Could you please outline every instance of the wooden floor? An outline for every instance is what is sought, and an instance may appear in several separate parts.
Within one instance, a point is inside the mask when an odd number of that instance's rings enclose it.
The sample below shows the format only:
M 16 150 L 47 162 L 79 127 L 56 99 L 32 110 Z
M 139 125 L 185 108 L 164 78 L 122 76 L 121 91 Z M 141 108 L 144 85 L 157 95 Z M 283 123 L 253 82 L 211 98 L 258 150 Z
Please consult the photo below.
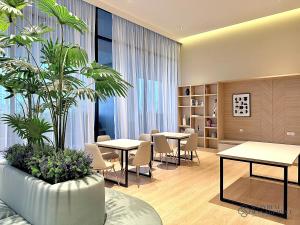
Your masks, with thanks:
M 107 183 L 107 186 L 120 191 L 144 200 L 153 206 L 157 211 L 161 217 L 164 225 L 186 225 L 199 224 L 210 225 L 235 224 L 233 225 L 244 224 L 262 225 L 271 224 L 300 224 L 300 187 L 294 185 L 290 185 L 288 194 L 289 214 L 287 220 L 257 212 L 252 212 L 230 204 L 224 203 L 219 201 L 219 158 L 214 152 L 210 152 L 203 149 L 198 152 L 201 162 L 199 166 L 195 158 L 192 165 L 182 161 L 182 166 L 178 167 L 170 165 L 166 168 L 165 164 L 155 163 L 154 168 L 154 176 L 152 179 L 144 177 L 140 179 L 140 185 L 138 188 L 135 175 L 130 175 L 129 180 L 129 188 L 125 188 Z M 224 179 L 225 197 L 244 201 L 248 203 L 254 203 L 262 207 L 266 207 L 273 210 L 279 210 L 282 208 L 283 188 L 282 184 L 261 179 L 249 178 L 249 165 L 244 163 L 224 160 Z M 275 176 L 276 177 L 283 173 L 280 169 L 261 166 L 254 166 L 255 173 Z M 297 171 L 296 167 L 292 167 L 289 171 L 291 181 L 296 179 L 297 175 Z

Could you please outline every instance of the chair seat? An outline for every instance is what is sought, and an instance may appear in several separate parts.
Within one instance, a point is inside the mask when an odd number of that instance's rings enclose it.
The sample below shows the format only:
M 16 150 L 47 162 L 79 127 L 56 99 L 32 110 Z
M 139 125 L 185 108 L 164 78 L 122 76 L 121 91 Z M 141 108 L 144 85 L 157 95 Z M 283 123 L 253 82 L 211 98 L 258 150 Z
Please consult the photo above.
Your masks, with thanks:
M 135 156 L 137 152 L 137 150 L 134 150 L 129 152 L 129 156 Z
M 104 152 L 106 153 L 102 153 L 102 156 L 104 160 L 114 160 L 119 159 L 119 155 L 117 153 L 113 152 Z
M 112 169 L 114 167 L 114 163 L 113 162 L 105 161 L 106 167 L 107 168 L 98 168 L 94 167 L 93 170 L 98 171 L 99 170 L 103 170 Z
M 186 140 L 182 140 L 184 141 L 181 141 L 181 145 L 183 146 L 186 145 L 187 141 Z

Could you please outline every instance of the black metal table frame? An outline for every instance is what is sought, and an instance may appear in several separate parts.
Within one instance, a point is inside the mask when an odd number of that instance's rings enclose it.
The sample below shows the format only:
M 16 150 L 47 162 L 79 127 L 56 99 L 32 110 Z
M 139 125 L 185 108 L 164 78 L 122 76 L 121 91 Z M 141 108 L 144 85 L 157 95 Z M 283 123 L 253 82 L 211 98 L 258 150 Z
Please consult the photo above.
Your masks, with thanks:
M 101 147 L 114 150 L 121 151 L 121 167 L 123 172 L 124 166 L 124 152 L 125 154 L 125 168 L 124 172 L 125 178 L 125 183 L 116 181 L 116 180 L 111 179 L 107 178 L 103 178 L 107 181 L 118 184 L 121 186 L 126 187 L 128 187 L 128 173 L 136 173 L 136 171 L 130 170 L 128 169 L 129 153 L 131 151 L 136 150 L 139 148 L 137 147 L 130 149 L 125 149 L 127 150 L 117 148 L 104 146 L 99 146 Z M 147 177 L 152 177 L 152 171 L 151 173 L 152 165 L 152 161 L 150 161 L 149 166 L 150 169 L 148 174 L 143 173 L 139 173 L 139 175 Z M 151 155 L 153 155 L 153 151 L 151 147 Z
M 168 163 L 176 165 L 180 165 L 181 163 L 181 159 L 185 159 L 183 156 L 182 158 L 180 154 L 181 148 L 181 140 L 187 139 L 188 137 L 183 138 L 167 137 L 166 138 L 168 139 L 177 140 L 177 161 L 178 159 L 177 163 L 171 162 L 168 161 Z M 154 152 L 153 147 L 155 146 L 151 145 L 152 157 L 152 161 L 160 162 L 162 161 L 160 160 L 155 160 L 154 157 Z M 191 150 L 191 154 L 190 159 L 192 162 L 193 158 L 193 153 Z M 151 136 L 151 140 L 153 144 L 154 141 L 154 136 Z M 167 161 L 163 161 L 161 162 L 166 162 Z
M 220 156 L 220 200 L 224 202 L 230 203 L 236 205 L 258 211 L 268 214 L 280 217 L 287 219 L 288 215 L 288 183 L 295 184 L 300 186 L 300 154 L 298 157 L 298 182 L 290 181 L 288 179 L 288 166 L 269 163 L 257 162 L 256 161 L 239 159 L 224 157 Z M 249 163 L 250 167 L 249 166 L 250 172 L 250 177 L 255 177 L 265 179 L 282 182 L 284 183 L 283 194 L 283 211 L 282 213 L 278 211 L 274 211 L 264 208 L 252 205 L 237 201 L 229 199 L 224 197 L 224 167 L 223 163 L 224 159 L 229 160 L 236 161 L 245 162 Z M 257 175 L 253 174 L 253 164 L 257 164 L 270 166 L 279 167 L 284 169 L 284 176 L 283 180 L 275 178 Z

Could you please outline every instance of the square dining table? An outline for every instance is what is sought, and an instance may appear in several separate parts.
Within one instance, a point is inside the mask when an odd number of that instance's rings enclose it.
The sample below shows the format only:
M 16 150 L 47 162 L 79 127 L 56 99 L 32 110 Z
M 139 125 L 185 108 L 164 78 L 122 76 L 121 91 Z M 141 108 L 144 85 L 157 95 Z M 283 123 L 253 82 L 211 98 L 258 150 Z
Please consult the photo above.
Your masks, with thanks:
M 279 144 L 274 143 L 254 142 L 249 141 L 218 153 L 220 157 L 220 200 L 225 202 L 248 208 L 284 218 L 287 218 L 288 214 L 288 183 L 295 184 L 300 186 L 300 146 L 295 145 Z M 249 163 L 250 177 L 254 177 L 271 180 L 279 182 L 283 182 L 283 208 L 282 212 L 276 211 L 272 211 L 266 208 L 260 207 L 237 201 L 224 197 L 223 185 L 224 181 L 224 174 L 223 161 L 226 160 L 230 160 L 244 162 Z M 283 168 L 283 180 L 266 176 L 255 175 L 252 168 L 253 164 L 257 164 Z M 298 181 L 288 181 L 288 168 L 294 164 L 298 158 Z
M 180 165 L 181 157 L 180 155 L 181 141 L 182 140 L 189 138 L 190 134 L 186 133 L 168 132 L 159 132 L 161 133 L 156 133 L 151 135 L 152 141 L 153 142 L 155 137 L 158 136 L 164 136 L 168 139 L 172 139 L 177 140 L 177 147 L 178 155 L 177 153 L 178 158 L 177 161 L 178 159 L 177 165 Z M 192 152 L 191 155 L 191 161 L 193 157 L 193 156 Z M 152 152 L 154 152 L 153 150 Z
M 128 187 L 128 172 L 137 173 L 134 171 L 128 170 L 128 166 L 129 154 L 130 151 L 137 150 L 139 146 L 143 141 L 128 139 L 118 139 L 114 140 L 110 140 L 96 143 L 99 147 L 104 147 L 110 149 L 116 150 L 121 152 L 121 163 L 122 171 L 124 168 L 125 182 L 126 183 L 120 182 L 120 186 Z M 150 177 L 152 176 L 151 171 L 152 170 L 149 170 L 149 174 L 141 173 L 140 174 L 140 175 Z M 114 183 L 118 182 L 107 178 L 105 179 L 108 180 Z M 152 168 L 152 162 L 150 162 L 148 167 Z M 124 162 L 124 154 L 125 156 L 125 169 L 123 164 Z

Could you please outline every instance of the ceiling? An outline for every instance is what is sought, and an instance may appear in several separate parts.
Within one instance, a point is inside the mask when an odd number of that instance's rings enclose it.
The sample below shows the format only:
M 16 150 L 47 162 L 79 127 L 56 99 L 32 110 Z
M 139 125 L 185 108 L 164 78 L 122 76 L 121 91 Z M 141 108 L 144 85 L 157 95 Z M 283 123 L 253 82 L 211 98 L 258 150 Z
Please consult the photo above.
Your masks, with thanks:
M 179 41 L 183 38 L 197 34 L 236 24 L 290 10 L 300 8 L 300 0 L 86 0 L 86 1 L 115 14 L 150 29 L 175 40 Z

